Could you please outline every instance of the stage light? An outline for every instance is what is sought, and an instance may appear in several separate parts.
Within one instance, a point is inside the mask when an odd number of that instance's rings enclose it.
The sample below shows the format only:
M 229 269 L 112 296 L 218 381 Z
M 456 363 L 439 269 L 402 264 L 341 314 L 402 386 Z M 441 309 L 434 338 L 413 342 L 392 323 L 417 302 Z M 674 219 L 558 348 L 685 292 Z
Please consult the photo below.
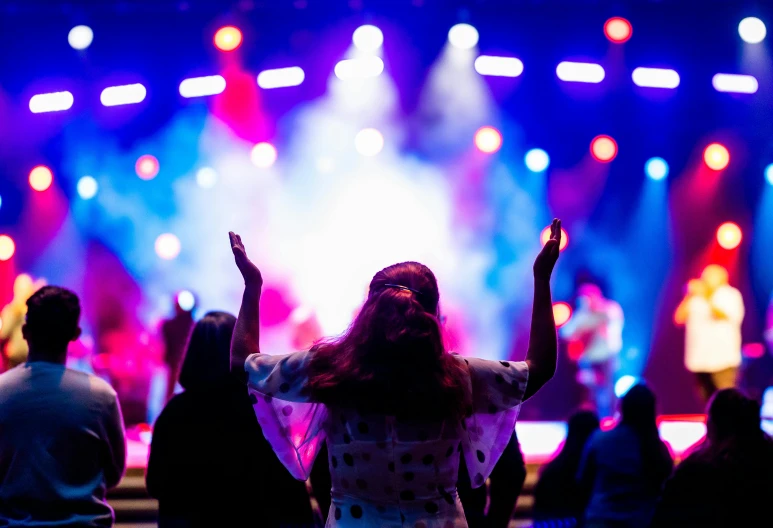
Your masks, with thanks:
M 605 71 L 601 65 L 593 63 L 585 63 L 564 61 L 558 64 L 556 69 L 556 73 L 559 79 L 566 82 L 600 83 L 605 77 Z
M 90 176 L 83 176 L 78 180 L 77 185 L 77 190 L 78 194 L 82 199 L 87 200 L 91 199 L 97 194 L 98 190 L 98 183 L 94 177 Z
M 79 50 L 83 50 L 89 47 L 93 40 L 93 32 L 90 27 L 83 25 L 79 25 L 72 28 L 68 34 L 68 42 L 73 49 Z
M 32 113 L 42 113 L 68 110 L 72 107 L 74 100 L 73 95 L 66 90 L 61 92 L 39 94 L 32 96 L 29 102 L 29 108 Z
M 463 23 L 454 25 L 449 31 L 448 38 L 451 45 L 457 48 L 465 50 L 471 49 L 477 45 L 479 38 L 478 31 L 473 26 Z
M 332 173 L 335 169 L 335 163 L 334 159 L 327 157 L 322 157 L 317 159 L 315 164 L 317 171 L 323 174 L 328 174 Z
M 377 155 L 384 148 L 384 139 L 382 134 L 375 128 L 367 128 L 358 132 L 355 138 L 355 147 L 358 153 L 368 157 Z
M 277 152 L 274 146 L 266 142 L 262 142 L 257 144 L 252 148 L 250 156 L 252 164 L 260 168 L 269 168 L 274 164 L 277 158 Z
M 15 251 L 15 244 L 13 240 L 10 236 L 6 235 L 0 235 L 0 261 L 6 261 L 10 259 L 14 255 Z
M 102 104 L 109 107 L 130 104 L 135 104 L 141 102 L 145 99 L 147 92 L 145 87 L 139 83 L 134 84 L 108 87 L 102 91 L 100 98 Z
M 724 74 L 715 74 L 712 80 L 712 84 L 715 89 L 720 92 L 741 93 L 751 94 L 756 93 L 759 87 L 759 83 L 755 77 L 750 75 Z
M 704 154 L 704 160 L 707 166 L 711 169 L 717 171 L 725 169 L 728 165 L 730 160 L 730 156 L 727 148 L 720 144 L 716 143 L 713 143 L 706 147 Z
M 555 302 L 552 307 L 555 324 L 557 328 L 560 328 L 566 324 L 570 319 L 572 315 L 572 309 L 570 305 L 564 302 Z
M 618 147 L 613 138 L 605 135 L 601 135 L 594 138 L 591 143 L 591 154 L 597 161 L 604 162 L 610 162 L 615 158 L 618 152 Z
M 0 195 L 0 208 L 2 208 L 2 198 Z
M 371 25 L 364 25 L 357 28 L 353 33 L 352 40 L 355 47 L 361 51 L 371 52 L 381 48 L 384 39 L 382 31 L 378 27 Z
M 536 173 L 545 171 L 548 168 L 550 161 L 548 154 L 542 149 L 535 148 L 528 151 L 524 157 L 525 164 L 529 170 Z
M 618 398 L 622 398 L 630 389 L 638 383 L 638 379 L 636 377 L 629 375 L 623 375 L 615 382 L 614 387 L 615 396 Z
M 773 163 L 769 165 L 768 165 L 765 170 L 765 175 L 767 182 L 771 185 L 773 185 Z
M 667 69 L 638 67 L 633 70 L 632 77 L 634 84 L 641 87 L 660 88 L 673 89 L 679 86 L 680 82 L 680 78 L 678 74 L 675 70 Z
M 186 290 L 182 290 L 177 295 L 177 302 L 181 309 L 187 312 L 189 312 L 194 309 L 195 305 L 195 297 L 192 292 Z
M 209 167 L 202 167 L 197 171 L 196 176 L 196 180 L 199 187 L 207 189 L 213 187 L 217 182 L 218 176 L 215 170 Z
M 632 37 L 632 26 L 630 22 L 624 18 L 620 17 L 613 17 L 606 21 L 604 28 L 604 32 L 607 38 L 611 41 L 619 44 L 627 42 Z
M 659 157 L 652 157 L 645 164 L 645 173 L 650 179 L 658 181 L 667 177 L 669 172 L 669 167 L 666 161 Z
M 488 56 L 482 55 L 477 57 L 474 63 L 474 68 L 480 75 L 489 76 L 512 77 L 519 77 L 523 72 L 524 67 L 522 61 L 516 58 L 510 57 Z
M 216 48 L 222 51 L 229 52 L 238 48 L 242 42 L 242 34 L 240 30 L 232 26 L 227 26 L 219 29 L 214 36 L 214 44 Z
M 739 24 L 738 31 L 740 36 L 746 43 L 754 44 L 762 42 L 766 36 L 766 26 L 760 19 L 753 17 L 744 18 Z
M 50 187 L 53 181 L 53 176 L 52 172 L 48 167 L 42 166 L 37 166 L 31 170 L 29 174 L 29 183 L 33 190 L 40 192 L 46 191 Z
M 489 154 L 496 152 L 501 148 L 502 142 L 502 137 L 499 131 L 492 127 L 487 126 L 481 128 L 475 133 L 474 142 L 477 148 L 482 152 Z
M 178 238 L 174 234 L 166 233 L 158 236 L 155 242 L 155 250 L 159 258 L 166 260 L 171 260 L 176 258 L 179 254 L 181 250 L 181 244 Z
M 305 74 L 303 69 L 299 67 L 288 67 L 276 69 L 266 70 L 259 73 L 257 80 L 259 87 L 263 89 L 270 89 L 297 86 L 303 83 L 305 79 Z
M 334 69 L 335 75 L 341 80 L 369 78 L 378 76 L 384 71 L 384 64 L 381 58 L 374 56 L 369 56 L 356 59 L 349 59 L 343 60 L 337 63 Z
M 160 167 L 158 160 L 153 155 L 144 155 L 139 157 L 135 165 L 135 171 L 140 178 L 144 180 L 151 180 L 158 174 Z
M 563 251 L 567 248 L 569 238 L 567 233 L 562 227 L 561 232 L 561 241 L 559 245 L 559 251 Z M 541 233 L 540 240 L 543 247 L 550 239 L 551 233 L 551 226 L 547 226 Z
M 215 95 L 222 93 L 226 87 L 226 81 L 221 75 L 214 75 L 184 79 L 179 86 L 179 92 L 183 97 L 188 98 Z
M 716 236 L 718 244 L 723 248 L 729 250 L 737 248 L 740 244 L 743 237 L 741 229 L 737 224 L 730 222 L 725 222 L 717 230 Z

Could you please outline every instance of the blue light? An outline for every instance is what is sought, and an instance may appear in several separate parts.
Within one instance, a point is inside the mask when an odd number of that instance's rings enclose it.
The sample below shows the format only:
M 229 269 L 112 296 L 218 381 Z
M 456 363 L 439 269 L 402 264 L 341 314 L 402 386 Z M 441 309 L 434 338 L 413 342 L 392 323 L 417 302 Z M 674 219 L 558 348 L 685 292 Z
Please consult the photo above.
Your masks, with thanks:
M 621 398 L 635 385 L 638 383 L 638 379 L 636 377 L 629 375 L 622 375 L 616 382 L 614 386 L 614 390 L 616 397 Z
M 667 163 L 664 159 L 657 157 L 653 157 L 646 162 L 645 167 L 645 172 L 649 178 L 657 181 L 666 178 L 669 172 L 669 167 Z
M 82 199 L 87 200 L 93 198 L 96 194 L 98 190 L 98 183 L 93 177 L 89 176 L 84 176 L 80 178 L 77 184 L 77 191 L 79 195 Z
M 550 161 L 548 154 L 542 149 L 535 148 L 528 151 L 525 156 L 525 164 L 529 170 L 536 173 L 545 171 L 548 168 Z
M 2 197 L 0 197 L 0 209 L 2 206 Z
M 768 165 L 765 170 L 765 175 L 767 182 L 771 185 L 773 185 L 773 163 L 769 165 Z

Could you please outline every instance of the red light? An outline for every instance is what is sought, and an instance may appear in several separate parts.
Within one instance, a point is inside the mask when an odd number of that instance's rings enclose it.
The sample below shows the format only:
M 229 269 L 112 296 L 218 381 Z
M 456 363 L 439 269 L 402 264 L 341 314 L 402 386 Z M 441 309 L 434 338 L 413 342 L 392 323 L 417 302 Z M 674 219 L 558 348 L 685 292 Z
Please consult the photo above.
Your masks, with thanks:
M 624 18 L 618 17 L 608 19 L 604 26 L 604 30 L 606 37 L 611 41 L 620 44 L 627 42 L 632 37 L 632 26 L 630 22 Z
M 214 43 L 217 49 L 227 52 L 237 49 L 242 44 L 242 34 L 240 30 L 232 26 L 227 26 L 219 29 L 215 34 L 214 39 Z
M 144 155 L 137 159 L 135 167 L 136 172 L 139 177 L 144 180 L 151 180 L 158 174 L 160 166 L 158 161 L 153 155 Z
M 501 148 L 502 142 L 502 136 L 498 130 L 492 127 L 481 127 L 476 133 L 474 141 L 477 148 L 482 152 L 489 154 L 496 152 Z
M 737 224 L 731 222 L 727 222 L 719 226 L 716 235 L 718 244 L 723 248 L 729 250 L 737 248 L 741 243 L 743 236 L 742 231 Z
M 704 154 L 704 160 L 707 166 L 711 169 L 717 171 L 725 169 L 728 165 L 730 160 L 729 152 L 726 147 L 718 143 L 713 143 L 706 147 Z
M 570 305 L 564 302 L 555 302 L 552 306 L 555 323 L 557 328 L 559 328 L 566 324 L 570 319 L 572 315 L 572 309 Z
M 618 152 L 618 147 L 613 138 L 605 135 L 601 135 L 593 138 L 591 145 L 591 154 L 597 161 L 604 162 L 610 162 L 615 158 Z
M 563 251 L 567 247 L 568 243 L 568 234 L 562 227 L 561 232 L 561 241 L 559 247 L 559 251 Z M 551 227 L 549 226 L 542 230 L 540 238 L 542 246 L 544 246 L 550 238 Z
M 42 166 L 37 166 L 30 171 L 29 176 L 29 184 L 35 191 L 42 192 L 50 188 L 53 180 L 53 176 L 52 172 L 48 167 Z

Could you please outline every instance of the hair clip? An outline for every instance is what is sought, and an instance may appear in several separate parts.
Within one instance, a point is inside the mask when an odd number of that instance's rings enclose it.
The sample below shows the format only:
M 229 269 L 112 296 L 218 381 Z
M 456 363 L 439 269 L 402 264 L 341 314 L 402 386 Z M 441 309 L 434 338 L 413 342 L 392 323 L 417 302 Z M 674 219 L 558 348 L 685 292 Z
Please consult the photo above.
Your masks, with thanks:
M 421 292 L 415 289 L 406 286 L 395 284 L 384 284 L 385 289 L 386 287 L 398 289 L 406 291 L 409 291 L 417 295 L 421 296 L 422 294 Z

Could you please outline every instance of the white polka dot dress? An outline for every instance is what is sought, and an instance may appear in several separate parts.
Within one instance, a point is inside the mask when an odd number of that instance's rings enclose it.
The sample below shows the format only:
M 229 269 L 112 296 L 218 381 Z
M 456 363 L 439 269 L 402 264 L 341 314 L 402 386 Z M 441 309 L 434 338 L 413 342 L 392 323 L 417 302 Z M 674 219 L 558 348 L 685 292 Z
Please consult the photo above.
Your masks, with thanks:
M 527 365 L 523 362 L 502 362 L 458 357 L 468 365 L 474 405 L 468 418 L 459 422 L 419 423 L 403 423 L 390 416 L 359 413 L 353 408 L 330 407 L 310 401 L 307 383 L 307 363 L 311 353 L 302 352 L 283 356 L 251 355 L 245 363 L 254 408 L 265 435 L 281 461 L 296 478 L 306 480 L 322 442 L 327 442 L 332 483 L 332 501 L 327 527 L 371 527 L 451 528 L 467 526 L 456 489 L 460 456 L 464 456 L 473 486 L 478 487 L 485 482 L 511 437 L 528 378 Z

